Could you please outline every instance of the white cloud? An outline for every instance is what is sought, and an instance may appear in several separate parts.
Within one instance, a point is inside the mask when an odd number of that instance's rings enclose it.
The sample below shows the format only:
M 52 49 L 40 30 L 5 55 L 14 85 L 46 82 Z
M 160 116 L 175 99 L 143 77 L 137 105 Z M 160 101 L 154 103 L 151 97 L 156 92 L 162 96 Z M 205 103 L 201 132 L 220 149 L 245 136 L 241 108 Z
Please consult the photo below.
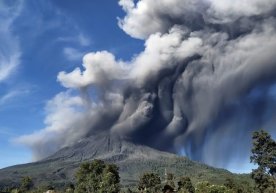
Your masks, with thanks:
M 0 48 L 0 82 L 7 80 L 15 71 L 17 67 L 20 63 L 20 59 L 21 53 L 19 44 L 18 40 L 15 36 L 12 31 L 12 27 L 13 21 L 17 18 L 21 11 L 23 2 L 22 1 L 18 1 L 14 4 L 10 5 L 5 4 L 5 2 L 1 0 L 0 5 L 0 10 L 1 14 L 0 21 L 0 43 L 1 41 Z
M 12 104 L 20 98 L 25 96 L 29 94 L 31 91 L 27 88 L 21 87 L 23 88 L 17 87 L 19 88 L 14 88 L 11 90 L 7 92 L 3 95 L 1 96 L 0 94 L 0 107 L 3 106 L 7 107 L 8 106 L 11 104 Z
M 91 40 L 86 36 L 80 33 L 78 36 L 78 42 L 79 42 L 81 46 L 89 46 L 91 44 Z
M 59 37 L 57 39 L 58 42 L 72 43 L 76 43 L 80 45 L 81 46 L 85 47 L 91 45 L 91 43 L 92 43 L 90 38 L 86 36 L 82 33 L 79 32 L 78 34 L 73 36 Z M 78 31 L 80 31 L 79 29 Z
M 91 45 L 91 40 L 86 36 L 81 33 L 78 33 L 80 34 L 76 37 L 71 37 L 63 38 L 61 37 L 57 40 L 67 42 L 74 43 L 80 44 L 78 45 L 82 47 L 86 47 L 90 45 Z M 66 47 L 63 49 L 63 53 L 68 60 L 72 61 L 76 61 L 81 60 L 81 59 L 85 53 L 73 47 Z
M 0 106 L 5 104 L 6 103 L 20 94 L 20 93 L 16 91 L 12 91 L 7 93 L 6 94 L 0 97 Z
M 79 50 L 76 49 L 71 47 L 67 47 L 63 49 L 63 52 L 66 58 L 71 61 L 76 61 L 81 60 L 82 56 L 83 58 L 84 53 L 79 51 Z

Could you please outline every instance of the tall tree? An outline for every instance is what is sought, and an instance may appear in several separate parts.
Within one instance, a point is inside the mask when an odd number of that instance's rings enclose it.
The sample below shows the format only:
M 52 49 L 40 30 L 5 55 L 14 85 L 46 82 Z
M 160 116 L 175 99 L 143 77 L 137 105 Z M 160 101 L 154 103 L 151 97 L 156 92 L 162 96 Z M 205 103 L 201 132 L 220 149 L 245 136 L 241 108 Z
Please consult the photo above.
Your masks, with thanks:
M 107 164 L 100 160 L 95 160 L 90 163 L 83 163 L 80 167 L 76 174 L 76 192 L 79 193 L 96 193 L 94 192 L 101 193 L 118 193 L 120 190 L 120 179 L 117 166 L 112 164 Z
M 106 166 L 103 171 L 102 183 L 101 184 L 101 193 L 116 193 L 120 191 L 120 178 L 118 172 L 118 167 L 116 165 L 112 164 L 113 165 L 106 165 Z
M 260 193 L 264 193 L 266 190 L 271 189 L 275 192 L 276 166 L 276 143 L 266 131 L 262 130 L 253 133 L 253 143 L 252 154 L 250 158 L 252 163 L 257 164 L 258 168 L 253 170 L 252 173 L 252 178 L 255 180 L 256 186 Z

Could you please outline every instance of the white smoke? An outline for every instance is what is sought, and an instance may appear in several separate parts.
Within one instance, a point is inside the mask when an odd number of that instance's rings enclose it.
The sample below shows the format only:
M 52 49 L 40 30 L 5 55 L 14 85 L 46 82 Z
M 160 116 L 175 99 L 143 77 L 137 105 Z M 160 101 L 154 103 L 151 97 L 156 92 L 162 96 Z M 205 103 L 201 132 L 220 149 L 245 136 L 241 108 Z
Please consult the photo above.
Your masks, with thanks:
M 186 21 L 186 25 L 206 25 L 206 22 L 216 23 L 233 21 L 244 16 L 256 16 L 267 13 L 274 10 L 276 6 L 276 0 L 231 0 L 233 1 L 226 0 L 169 0 L 171 1 L 162 0 L 157 2 L 150 0 L 141 0 L 134 4 L 134 0 L 120 0 L 119 3 L 126 12 L 126 16 L 122 19 L 119 20 L 120 27 L 127 33 L 133 37 L 138 38 L 145 39 L 152 34 L 159 32 L 163 33 L 168 31 L 173 25 Z
M 75 70 L 70 73 L 60 72 L 58 76 L 58 79 L 64 87 L 69 88 L 77 88 L 86 87 L 92 85 L 104 86 L 110 82 L 125 76 L 127 68 L 124 63 L 119 61 L 115 61 L 115 57 L 110 53 L 106 51 L 91 53 L 86 54 L 83 58 L 83 63 L 84 71 L 82 72 L 80 68 L 76 68 Z

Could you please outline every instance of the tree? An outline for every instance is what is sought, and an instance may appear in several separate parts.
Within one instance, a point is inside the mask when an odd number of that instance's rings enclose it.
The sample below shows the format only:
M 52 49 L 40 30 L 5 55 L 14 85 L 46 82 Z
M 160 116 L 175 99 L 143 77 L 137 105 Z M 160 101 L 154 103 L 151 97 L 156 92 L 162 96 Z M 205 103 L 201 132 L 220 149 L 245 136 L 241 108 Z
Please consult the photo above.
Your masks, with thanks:
M 185 190 L 189 193 L 195 193 L 195 188 L 193 186 L 191 181 L 189 177 L 181 177 L 179 181 L 178 182 L 178 190 Z
M 103 171 L 103 175 L 102 179 L 101 188 L 102 189 L 101 192 L 104 193 L 116 193 L 120 191 L 120 178 L 118 172 L 118 167 L 115 165 L 106 165 L 106 166 Z
M 94 192 L 101 193 L 118 193 L 120 190 L 120 179 L 118 171 L 119 170 L 117 166 L 112 164 L 105 164 L 103 161 L 99 160 L 95 160 L 90 163 L 83 163 L 79 168 L 79 169 L 76 174 L 76 192 L 79 193 L 86 193 L 84 192 L 90 193 Z
M 276 143 L 271 137 L 268 133 L 263 130 L 261 130 L 253 133 L 253 143 L 252 154 L 250 158 L 252 163 L 257 164 L 258 168 L 253 170 L 252 173 L 252 178 L 254 179 L 256 186 L 260 193 L 264 193 L 267 190 L 271 189 L 276 190 L 275 188 L 276 168 Z
M 22 178 L 21 181 L 19 190 L 22 192 L 24 192 L 28 191 L 33 187 L 33 183 L 31 177 L 27 176 L 26 176 Z
M 239 184 L 237 184 L 232 180 L 234 179 L 228 178 L 227 178 L 224 184 L 224 185 L 227 189 L 231 190 L 236 193 L 242 193 L 246 192 L 245 186 L 248 190 L 249 186 L 248 188 L 249 184 L 247 182 L 243 182 L 243 185 Z
M 275 189 L 273 180 L 272 179 L 262 168 L 258 168 L 253 170 L 251 175 L 254 180 L 256 185 L 256 189 L 259 190 L 260 193 L 264 193 L 270 189 Z
M 153 173 L 145 173 L 142 177 L 141 175 L 138 185 L 138 189 L 142 191 L 149 192 L 149 193 L 156 192 L 160 191 L 161 187 L 161 180 L 159 176 L 157 174 Z

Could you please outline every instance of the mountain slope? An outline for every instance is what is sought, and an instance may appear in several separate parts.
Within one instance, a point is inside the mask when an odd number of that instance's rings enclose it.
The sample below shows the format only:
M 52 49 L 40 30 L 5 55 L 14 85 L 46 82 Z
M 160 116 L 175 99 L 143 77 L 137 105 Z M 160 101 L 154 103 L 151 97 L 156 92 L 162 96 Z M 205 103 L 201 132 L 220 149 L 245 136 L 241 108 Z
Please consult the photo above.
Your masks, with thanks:
M 65 182 L 73 181 L 75 171 L 82 162 L 98 159 L 104 160 L 108 162 L 117 164 L 119 166 L 120 170 L 121 181 L 123 185 L 132 185 L 136 183 L 140 175 L 147 171 L 156 171 L 160 176 L 164 176 L 165 169 L 169 172 L 173 173 L 177 176 L 190 176 L 194 182 L 198 181 L 207 180 L 214 183 L 223 183 L 226 178 L 234 178 L 240 181 L 241 180 L 250 181 L 247 176 L 235 175 L 223 169 L 216 169 L 203 164 L 191 161 L 189 159 L 173 154 L 156 150 L 145 146 L 133 144 L 120 137 L 121 136 L 101 134 L 102 135 L 91 136 L 84 139 L 72 146 L 61 149 L 53 155 L 45 159 L 38 162 L 14 166 L 0 170 L 0 185 L 15 183 L 18 183 L 21 177 L 26 176 L 31 176 L 35 182 L 35 184 L 43 184 L 51 182 L 58 185 L 63 186 Z

